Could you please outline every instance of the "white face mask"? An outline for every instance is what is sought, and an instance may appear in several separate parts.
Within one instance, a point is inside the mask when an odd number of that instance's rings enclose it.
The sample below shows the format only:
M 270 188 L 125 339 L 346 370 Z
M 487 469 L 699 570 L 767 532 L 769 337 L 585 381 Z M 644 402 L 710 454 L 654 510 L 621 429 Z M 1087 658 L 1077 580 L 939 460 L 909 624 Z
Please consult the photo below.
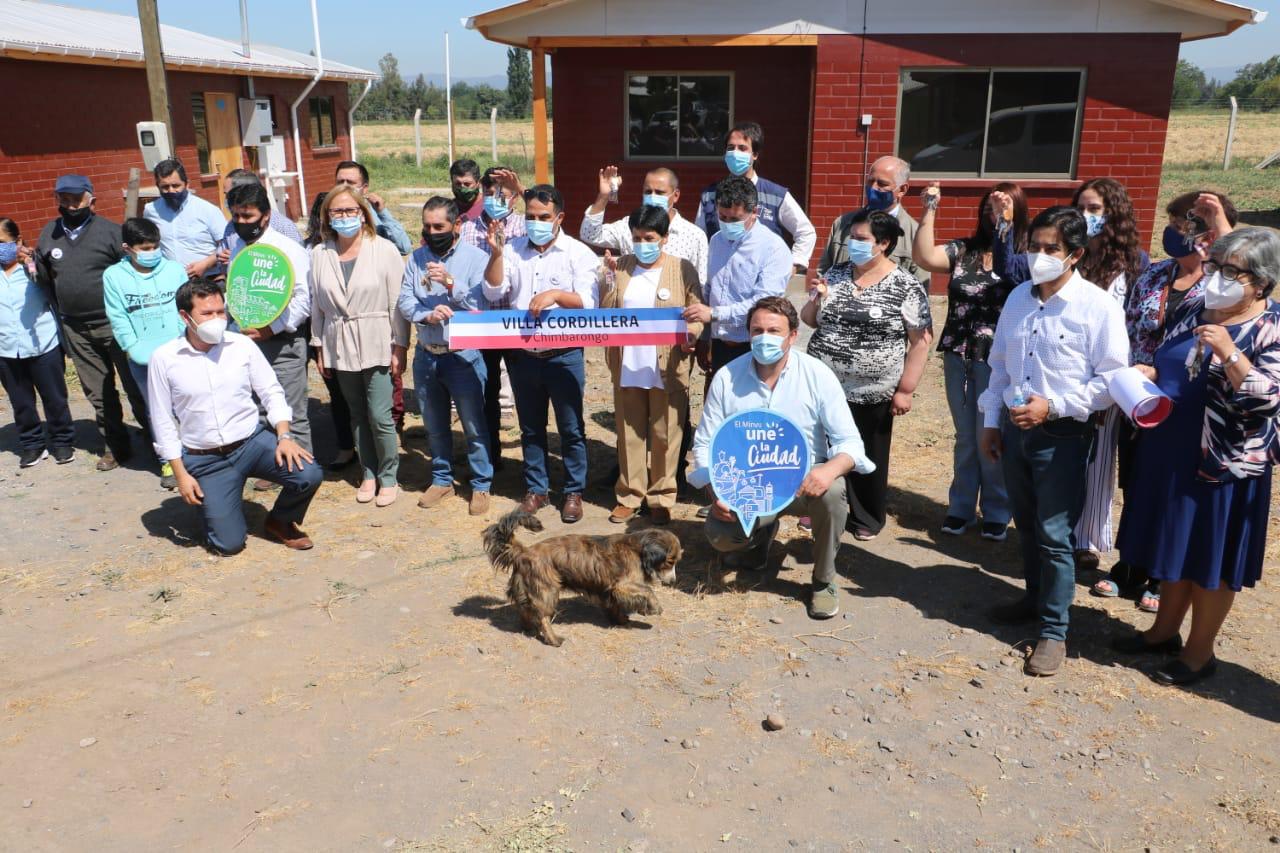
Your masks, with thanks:
M 1204 291 L 1204 303 L 1206 308 L 1215 310 L 1232 307 L 1240 303 L 1245 297 L 1244 285 L 1238 281 L 1231 281 L 1224 278 L 1220 272 L 1216 272 L 1206 280 Z
M 222 344 L 227 324 L 226 317 L 215 317 L 193 326 L 195 332 L 198 338 L 205 343 L 212 345 Z
M 1063 260 L 1045 253 L 1028 253 L 1028 260 L 1031 279 L 1034 284 L 1038 285 L 1053 281 L 1062 276 L 1067 268 Z

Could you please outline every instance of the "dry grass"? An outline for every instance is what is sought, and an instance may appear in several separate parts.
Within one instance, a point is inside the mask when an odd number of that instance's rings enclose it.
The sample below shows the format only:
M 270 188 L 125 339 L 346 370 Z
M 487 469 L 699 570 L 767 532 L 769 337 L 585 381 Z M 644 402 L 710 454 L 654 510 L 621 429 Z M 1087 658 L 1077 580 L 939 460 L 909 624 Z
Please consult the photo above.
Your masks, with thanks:
M 395 155 L 405 153 L 411 155 L 415 153 L 414 125 L 410 122 L 363 124 L 357 125 L 357 143 L 362 157 Z M 528 161 L 533 155 L 533 125 L 531 120 L 498 121 L 497 130 L 499 157 L 515 156 Z M 469 122 L 458 122 L 455 128 L 455 152 L 489 151 L 491 146 L 490 122 Z M 447 151 L 447 129 L 443 123 L 422 123 L 421 130 L 424 161 Z M 548 137 L 552 122 L 548 122 Z
M 1208 161 L 1220 163 L 1223 156 L 1229 120 L 1229 110 L 1208 113 L 1173 113 L 1170 119 L 1164 159 L 1166 164 L 1188 164 Z M 1239 113 L 1232 155 L 1252 165 L 1280 149 L 1280 113 Z

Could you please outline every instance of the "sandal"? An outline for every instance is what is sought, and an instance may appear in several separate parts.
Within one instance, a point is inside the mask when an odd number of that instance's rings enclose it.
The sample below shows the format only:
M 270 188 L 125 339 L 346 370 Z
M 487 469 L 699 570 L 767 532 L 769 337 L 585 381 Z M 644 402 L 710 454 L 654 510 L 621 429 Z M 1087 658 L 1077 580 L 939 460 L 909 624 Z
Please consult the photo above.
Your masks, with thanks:
M 1111 598 L 1120 597 L 1121 591 L 1117 582 L 1107 577 L 1096 582 L 1090 589 L 1091 594 L 1098 597 Z
M 1160 592 L 1146 588 L 1138 600 L 1137 606 L 1141 610 L 1148 613 L 1157 613 L 1159 608 L 1160 598 Z

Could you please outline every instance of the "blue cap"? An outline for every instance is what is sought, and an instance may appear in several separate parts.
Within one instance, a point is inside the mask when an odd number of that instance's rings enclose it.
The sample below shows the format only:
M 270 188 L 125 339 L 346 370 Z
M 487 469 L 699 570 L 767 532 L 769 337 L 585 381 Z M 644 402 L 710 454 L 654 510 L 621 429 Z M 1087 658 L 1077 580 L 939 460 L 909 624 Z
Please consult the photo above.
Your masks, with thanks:
M 76 194 L 93 193 L 93 185 L 88 177 L 76 174 L 68 174 L 57 177 L 54 193 L 71 193 Z

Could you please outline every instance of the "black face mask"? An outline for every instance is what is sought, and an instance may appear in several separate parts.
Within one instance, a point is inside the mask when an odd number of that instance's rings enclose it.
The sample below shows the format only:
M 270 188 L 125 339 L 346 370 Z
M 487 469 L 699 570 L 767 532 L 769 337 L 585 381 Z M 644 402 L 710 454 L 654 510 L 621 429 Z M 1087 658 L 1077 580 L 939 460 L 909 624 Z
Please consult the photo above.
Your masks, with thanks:
M 188 190 L 185 189 L 177 192 L 165 192 L 159 193 L 165 202 L 175 211 L 181 208 L 188 195 Z
M 76 228 L 84 224 L 92 214 L 92 208 L 86 207 L 72 209 L 65 206 L 59 206 L 59 212 L 66 225 L 71 228 Z
M 423 240 L 431 251 L 438 256 L 442 256 L 452 248 L 455 238 L 455 234 L 451 231 L 436 233 L 432 233 L 424 228 L 422 234 Z
M 240 238 L 247 244 L 253 243 L 262 236 L 264 229 L 264 221 L 260 220 L 253 223 L 234 222 L 234 229 Z

